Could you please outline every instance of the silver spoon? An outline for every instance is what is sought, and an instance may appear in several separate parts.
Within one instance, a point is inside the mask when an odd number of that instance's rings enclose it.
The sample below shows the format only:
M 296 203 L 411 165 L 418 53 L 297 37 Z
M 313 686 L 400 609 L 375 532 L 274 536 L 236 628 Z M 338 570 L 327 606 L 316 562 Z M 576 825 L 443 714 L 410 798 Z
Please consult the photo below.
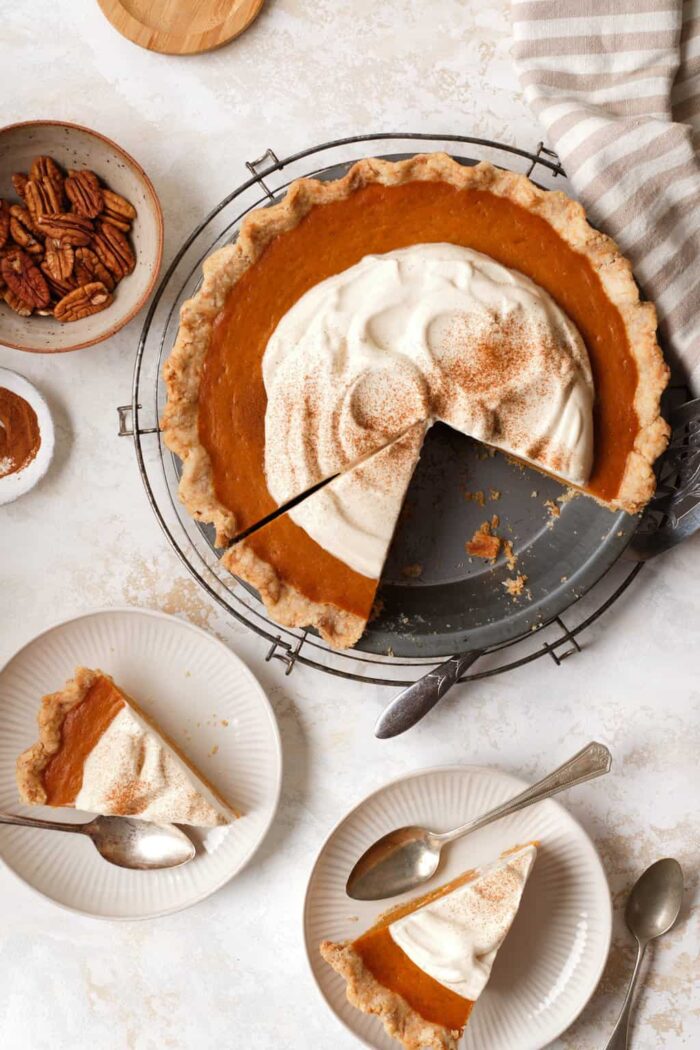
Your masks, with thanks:
M 609 772 L 612 762 L 611 754 L 603 744 L 592 742 L 548 776 L 484 815 L 451 831 L 439 833 L 417 826 L 410 826 L 398 829 L 382 837 L 362 855 L 352 870 L 345 889 L 350 897 L 360 900 L 377 900 L 395 896 L 419 885 L 432 877 L 437 869 L 443 846 L 473 831 L 578 784 L 583 783 Z
M 636 962 L 620 1016 L 605 1050 L 626 1050 L 628 1045 L 629 1023 L 632 1001 L 646 949 L 650 941 L 666 933 L 676 922 L 681 908 L 684 889 L 682 869 L 676 859 L 666 858 L 653 863 L 640 877 L 632 889 L 627 905 L 625 916 L 628 927 L 637 940 L 638 950 Z
M 0 824 L 5 824 L 87 835 L 103 858 L 111 863 L 124 868 L 150 870 L 176 867 L 186 863 L 194 858 L 196 851 L 192 842 L 183 832 L 173 825 L 158 825 L 126 817 L 100 816 L 87 823 L 71 824 L 9 814 L 0 813 Z

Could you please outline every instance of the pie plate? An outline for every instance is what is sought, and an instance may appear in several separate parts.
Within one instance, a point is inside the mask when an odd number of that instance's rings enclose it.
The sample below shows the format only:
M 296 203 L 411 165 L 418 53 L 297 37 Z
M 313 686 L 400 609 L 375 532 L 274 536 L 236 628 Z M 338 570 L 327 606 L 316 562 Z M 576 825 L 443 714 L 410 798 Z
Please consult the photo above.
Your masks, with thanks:
M 344 884 L 355 861 L 378 837 L 402 825 L 417 824 L 444 831 L 483 813 L 517 793 L 527 783 L 509 774 L 488 768 L 455 766 L 429 769 L 403 776 L 368 796 L 336 826 L 321 849 L 309 879 L 304 909 L 304 938 L 311 971 L 323 998 L 336 1016 L 363 1044 L 376 1050 L 396 1050 L 398 1044 L 387 1035 L 377 1018 L 358 1012 L 346 999 L 344 981 L 322 960 L 317 947 L 324 938 L 340 941 L 356 937 L 392 905 L 440 885 L 467 869 L 495 859 L 505 849 L 534 840 L 539 842 L 538 855 L 516 919 L 497 957 L 489 983 L 475 1006 L 459 1050 L 540 1050 L 568 1028 L 586 1004 L 600 979 L 609 951 L 612 923 L 611 899 L 605 875 L 595 847 L 578 823 L 557 802 L 547 800 L 452 843 L 437 875 L 420 890 L 383 902 L 358 902 L 347 897 Z
M 239 658 L 217 639 L 187 622 L 160 612 L 129 608 L 96 611 L 56 624 L 22 647 L 0 672 L 0 811 L 40 815 L 72 823 L 90 818 L 79 811 L 25 806 L 19 802 L 15 780 L 15 759 L 36 737 L 36 716 L 41 695 L 61 687 L 79 663 L 109 672 L 164 729 L 212 782 L 244 815 L 227 828 L 186 829 L 197 846 L 197 858 L 179 869 L 152 872 L 130 871 L 110 865 L 101 858 L 86 837 L 0 826 L 0 855 L 9 869 L 28 885 L 63 907 L 104 919 L 138 919 L 167 914 L 195 904 L 217 890 L 248 863 L 260 845 L 276 813 L 281 783 L 281 746 L 274 713 L 260 685 Z

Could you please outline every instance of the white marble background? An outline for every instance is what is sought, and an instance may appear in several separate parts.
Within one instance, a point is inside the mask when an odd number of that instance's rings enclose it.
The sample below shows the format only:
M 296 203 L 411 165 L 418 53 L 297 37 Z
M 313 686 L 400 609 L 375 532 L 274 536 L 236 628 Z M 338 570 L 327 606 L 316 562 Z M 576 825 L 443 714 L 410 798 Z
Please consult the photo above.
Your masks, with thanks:
M 145 501 L 129 441 L 117 439 L 115 406 L 129 399 L 132 363 L 140 323 L 138 319 L 105 346 L 51 359 L 0 348 L 0 364 L 24 372 L 48 397 L 58 429 L 58 450 L 51 473 L 30 496 L 0 510 L 0 662 L 49 623 L 93 607 L 130 602 L 178 613 L 215 632 L 247 660 L 269 692 L 282 729 L 286 766 L 281 810 L 274 828 L 249 869 L 207 902 L 177 916 L 138 924 L 107 924 L 65 914 L 0 872 L 0 1039 L 11 1050 L 58 1050 L 98 1046 L 105 1050 L 195 1050 L 219 1047 L 349 1050 L 356 1045 L 319 1000 L 303 957 L 300 908 L 310 864 L 330 827 L 363 795 L 405 770 L 456 762 L 489 763 L 534 779 L 592 737 L 606 741 L 615 753 L 615 770 L 605 783 L 577 789 L 566 803 L 595 839 L 608 873 L 616 907 L 615 945 L 603 980 L 587 1011 L 556 1046 L 580 1050 L 602 1047 L 615 1019 L 634 951 L 620 915 L 627 889 L 647 863 L 671 853 L 684 863 L 692 901 L 698 862 L 698 541 L 647 567 L 631 591 L 585 639 L 585 650 L 558 669 L 548 660 L 455 692 L 419 731 L 388 744 L 372 740 L 371 727 L 387 693 L 296 670 L 289 680 L 263 660 L 264 644 L 225 621 L 172 556 Z M 150 173 L 164 205 L 168 255 L 203 214 L 244 176 L 244 162 L 273 146 L 280 155 L 334 136 L 387 129 L 462 132 L 499 138 L 530 148 L 539 131 L 522 102 L 510 61 L 508 12 L 505 0 L 353 0 L 269 0 L 259 20 L 240 40 L 216 53 L 182 60 L 150 54 L 119 38 L 92 0 L 0 0 L 0 105 L 3 122 L 50 116 L 96 127 L 131 151 Z M 636 1013 L 634 1050 L 699 1046 L 698 919 L 686 910 L 682 923 L 655 949 Z

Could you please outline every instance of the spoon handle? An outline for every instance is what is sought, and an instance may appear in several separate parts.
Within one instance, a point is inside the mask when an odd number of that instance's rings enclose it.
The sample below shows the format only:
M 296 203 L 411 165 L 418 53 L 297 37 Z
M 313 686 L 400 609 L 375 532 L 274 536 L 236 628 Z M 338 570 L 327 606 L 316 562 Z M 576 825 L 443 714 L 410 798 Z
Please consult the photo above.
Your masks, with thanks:
M 82 833 L 85 827 L 85 824 L 70 824 L 11 814 L 0 813 L 0 824 L 13 825 L 59 831 L 78 833 Z
M 424 717 L 459 679 L 464 672 L 482 655 L 482 651 L 476 650 L 451 657 L 399 693 L 389 704 L 381 714 L 375 726 L 375 737 L 385 739 L 399 735 L 409 729 Z
M 607 747 L 601 743 L 591 742 L 560 767 L 537 783 L 484 815 L 450 832 L 434 835 L 441 842 L 450 842 L 468 833 L 556 794 L 571 787 L 588 781 L 609 772 L 612 764 L 612 757 Z
M 629 1021 L 634 993 L 641 970 L 641 964 L 648 944 L 639 942 L 638 947 L 637 959 L 620 1015 L 609 1041 L 606 1046 L 605 1050 L 626 1050 L 628 1045 Z

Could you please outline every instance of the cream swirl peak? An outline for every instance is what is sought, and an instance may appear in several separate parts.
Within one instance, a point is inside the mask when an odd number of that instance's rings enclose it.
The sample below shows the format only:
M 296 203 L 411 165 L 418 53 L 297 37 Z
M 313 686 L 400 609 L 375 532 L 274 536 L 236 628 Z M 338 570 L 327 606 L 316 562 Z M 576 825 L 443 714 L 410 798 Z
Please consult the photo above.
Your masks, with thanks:
M 388 925 L 388 933 L 414 964 L 441 984 L 463 998 L 475 1002 L 488 981 L 497 952 L 509 931 L 519 907 L 523 891 L 536 857 L 535 845 L 528 845 L 479 870 L 472 879 Z
M 530 462 L 575 485 L 585 485 L 593 464 L 593 381 L 586 349 L 574 325 L 544 290 L 518 272 L 507 269 L 483 254 L 453 244 L 421 244 L 360 260 L 358 264 L 312 287 L 283 317 L 269 340 L 263 359 L 263 375 L 268 400 L 265 424 L 265 473 L 270 494 L 280 503 L 372 452 L 417 421 L 440 419 L 466 434 Z

